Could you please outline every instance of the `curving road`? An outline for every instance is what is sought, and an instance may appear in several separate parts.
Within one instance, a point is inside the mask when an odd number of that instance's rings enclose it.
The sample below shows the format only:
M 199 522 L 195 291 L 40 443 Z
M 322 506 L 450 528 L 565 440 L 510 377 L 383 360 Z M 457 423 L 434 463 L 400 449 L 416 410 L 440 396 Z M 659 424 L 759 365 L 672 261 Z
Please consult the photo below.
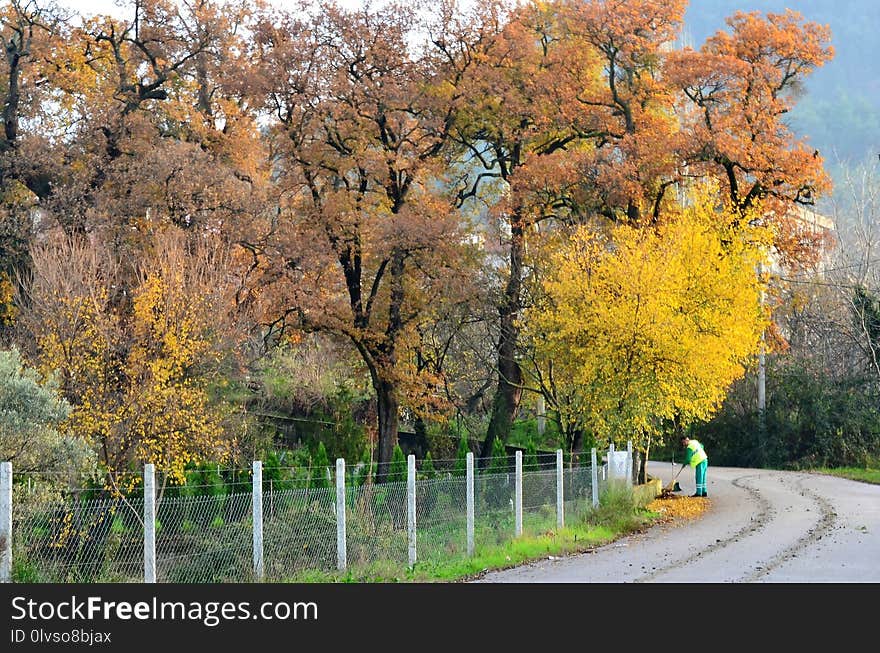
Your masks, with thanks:
M 738 468 L 712 467 L 707 472 L 710 508 L 700 519 L 656 526 L 584 554 L 538 562 L 508 570 L 493 572 L 474 582 L 515 583 L 571 582 L 576 583 L 857 583 L 880 582 L 880 486 L 815 474 Z M 667 483 L 673 477 L 670 463 L 649 463 L 649 473 Z M 694 493 L 693 472 L 686 468 L 678 478 L 684 496 Z

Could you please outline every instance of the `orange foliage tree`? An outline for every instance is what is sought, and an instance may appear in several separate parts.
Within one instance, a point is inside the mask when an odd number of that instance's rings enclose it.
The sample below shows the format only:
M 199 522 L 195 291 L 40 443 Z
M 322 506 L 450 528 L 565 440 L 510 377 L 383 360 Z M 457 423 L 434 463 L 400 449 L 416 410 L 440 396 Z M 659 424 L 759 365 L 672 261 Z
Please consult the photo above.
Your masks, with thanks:
M 466 249 L 465 232 L 444 185 L 444 171 L 439 153 L 447 137 L 455 99 L 442 91 L 446 76 L 456 74 L 436 52 L 420 51 L 412 43 L 420 26 L 412 9 L 394 3 L 379 10 L 348 11 L 329 5 L 307 19 L 288 16 L 278 23 L 265 23 L 257 37 L 262 46 L 268 102 L 278 120 L 275 139 L 283 198 L 266 238 L 254 246 L 266 262 L 266 273 L 260 280 L 273 288 L 270 309 L 286 325 L 338 334 L 352 342 L 369 371 L 378 406 L 377 479 L 385 479 L 396 442 L 402 390 L 426 370 L 411 365 L 419 319 L 466 278 L 458 256 Z M 410 387 L 409 397 L 420 395 Z
M 833 57 L 829 27 L 806 21 L 802 15 L 792 10 L 780 14 L 738 13 L 726 20 L 730 31 L 720 31 L 708 39 L 698 52 L 687 49 L 670 54 L 669 77 L 682 90 L 685 102 L 680 113 L 686 146 L 681 155 L 690 175 L 714 177 L 724 185 L 728 206 L 744 214 L 759 201 L 765 208 L 763 219 L 775 232 L 775 246 L 785 264 L 812 265 L 823 244 L 802 227 L 793 216 L 792 205 L 812 205 L 818 197 L 830 191 L 830 179 L 823 166 L 824 158 L 802 138 L 797 140 L 784 120 L 802 91 L 804 78 Z
M 728 21 L 732 32 L 719 32 L 698 52 L 674 47 L 686 6 L 685 0 L 587 0 L 583 2 L 528 3 L 506 13 L 496 5 L 500 26 L 460 85 L 470 110 L 460 112 L 456 135 L 475 168 L 462 196 L 476 195 L 478 185 L 494 180 L 494 214 L 505 223 L 507 258 L 499 285 L 498 382 L 493 410 L 482 454 L 487 455 L 494 437 L 505 437 L 515 416 L 522 388 L 518 340 L 523 299 L 523 279 L 532 272 L 523 263 L 527 240 L 541 220 L 574 223 L 607 219 L 643 226 L 659 221 L 664 210 L 672 209 L 695 179 L 717 180 L 724 185 L 728 207 L 744 216 L 758 203 L 767 210 L 762 217 L 775 232 L 774 244 L 783 256 L 804 257 L 816 253 L 818 244 L 791 232 L 788 208 L 797 203 L 809 203 L 829 188 L 820 155 L 794 139 L 781 119 L 796 99 L 795 91 L 811 71 L 831 57 L 828 29 L 805 21 L 792 11 L 782 15 L 738 14 Z

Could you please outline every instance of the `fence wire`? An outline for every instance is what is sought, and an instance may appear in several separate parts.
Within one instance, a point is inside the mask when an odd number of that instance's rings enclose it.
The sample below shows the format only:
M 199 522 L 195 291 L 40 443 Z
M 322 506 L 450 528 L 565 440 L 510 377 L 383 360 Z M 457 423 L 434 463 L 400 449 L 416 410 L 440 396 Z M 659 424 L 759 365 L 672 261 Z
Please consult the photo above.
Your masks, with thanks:
M 82 498 L 82 494 L 38 500 L 25 494 L 15 496 L 13 518 L 13 559 L 15 580 L 29 582 L 141 582 L 144 577 L 143 498 Z M 225 583 L 254 581 L 252 493 L 243 478 L 235 485 L 209 495 L 193 494 L 210 488 L 177 488 L 157 497 L 155 530 L 157 581 L 173 583 Z M 265 481 L 262 500 L 264 581 L 306 580 L 335 572 L 338 564 L 336 487 L 298 487 Z M 355 474 L 346 479 L 346 567 L 378 578 L 397 576 L 408 565 L 407 482 L 401 481 L 374 484 Z M 466 478 L 460 466 L 451 464 L 418 473 L 416 484 L 416 545 L 419 564 L 441 563 L 467 556 Z M 515 474 L 512 468 L 502 473 L 477 472 L 474 481 L 474 541 L 477 552 L 515 540 Z M 557 525 L 557 470 L 545 460 L 522 473 L 523 534 L 534 535 L 555 530 Z M 593 471 L 591 466 L 564 466 L 562 474 L 565 522 L 569 525 L 588 516 L 593 506 Z M 607 483 L 603 467 L 597 470 L 597 496 Z
M 378 576 L 389 569 L 397 569 L 408 562 L 407 515 L 407 483 L 396 481 L 382 484 L 365 484 L 346 492 L 347 510 L 346 514 L 347 558 L 348 565 L 354 567 L 376 567 Z M 387 569 L 381 569 L 383 563 L 391 566 Z
M 143 499 L 69 499 L 51 499 L 45 502 L 32 502 L 13 512 L 13 568 L 16 579 L 25 582 L 46 583 L 141 582 L 143 578 Z
M 157 580 L 161 582 L 184 583 L 225 583 L 249 580 L 252 575 L 252 542 L 251 493 L 239 493 L 225 495 L 186 497 L 163 497 L 157 504 L 156 539 Z
M 323 488 L 302 488 L 266 492 L 263 497 L 263 516 L 264 560 L 265 576 L 267 580 L 282 581 L 299 573 L 310 570 L 328 571 L 336 568 L 337 560 L 336 536 L 337 530 L 335 489 Z M 249 542 L 248 553 L 252 552 Z
M 420 561 L 427 563 L 440 562 L 467 555 L 466 506 L 466 477 L 450 475 L 444 478 L 416 481 L 416 508 L 417 554 Z

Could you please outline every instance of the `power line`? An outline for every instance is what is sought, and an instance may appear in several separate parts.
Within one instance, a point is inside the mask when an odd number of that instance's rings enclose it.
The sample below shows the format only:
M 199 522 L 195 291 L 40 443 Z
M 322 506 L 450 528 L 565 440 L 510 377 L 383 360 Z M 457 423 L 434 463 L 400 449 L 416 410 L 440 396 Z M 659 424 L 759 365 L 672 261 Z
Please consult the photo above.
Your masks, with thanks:
M 867 267 L 875 263 L 880 263 L 880 258 L 873 259 L 869 259 L 865 261 L 848 265 L 831 268 L 827 268 L 821 271 L 823 273 L 842 271 L 863 266 Z M 796 276 L 805 276 L 806 273 L 799 275 L 793 275 Z
M 849 284 L 825 282 L 813 280 L 804 280 L 782 277 L 778 277 L 780 280 L 801 285 L 808 285 L 821 286 L 842 289 L 856 290 L 863 287 L 862 286 Z

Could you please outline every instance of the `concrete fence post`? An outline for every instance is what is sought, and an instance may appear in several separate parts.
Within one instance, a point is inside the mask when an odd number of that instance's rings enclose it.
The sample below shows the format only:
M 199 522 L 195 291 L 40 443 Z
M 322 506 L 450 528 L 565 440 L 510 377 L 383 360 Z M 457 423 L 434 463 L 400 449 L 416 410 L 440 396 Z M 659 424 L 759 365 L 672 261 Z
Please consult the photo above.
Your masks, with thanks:
M 632 441 L 628 439 L 627 444 L 627 471 L 628 485 L 632 487 L 634 485 L 633 474 L 633 448 Z
M 564 503 L 563 470 L 563 451 L 559 448 L 556 452 L 556 483 L 557 505 L 557 528 L 564 528 Z
M 522 495 L 523 471 L 523 464 L 522 451 L 518 449 L 515 453 L 515 536 L 518 537 L 522 535 L 523 529 Z
M 337 458 L 336 463 L 336 508 L 337 530 L 337 569 L 341 571 L 346 569 L 347 565 L 346 505 L 345 486 L 345 460 L 342 458 Z
M 0 464 L 0 582 L 8 583 L 12 581 L 12 462 L 6 461 Z
M 592 448 L 591 453 L 591 477 L 592 503 L 593 507 L 598 507 L 599 503 L 598 482 L 597 448 Z
M 612 481 L 614 477 L 614 467 L 613 462 L 615 450 L 614 443 L 610 441 L 607 455 L 607 459 L 606 463 L 604 467 L 604 473 L 603 475 L 606 480 Z
M 407 519 L 408 541 L 408 558 L 410 567 L 414 566 L 417 560 L 416 535 L 416 479 L 415 456 L 411 454 L 407 456 Z
M 263 496 L 262 461 L 252 461 L 252 512 L 253 534 L 253 571 L 255 580 L 259 582 L 264 579 L 263 519 Z
M 144 583 L 156 583 L 156 503 L 155 480 L 155 465 L 147 462 L 144 466 L 144 505 L 143 510 L 144 532 Z
M 474 455 L 471 451 L 466 454 L 466 507 L 467 517 L 466 521 L 467 539 L 467 556 L 472 557 L 475 551 L 475 507 L 474 484 Z

